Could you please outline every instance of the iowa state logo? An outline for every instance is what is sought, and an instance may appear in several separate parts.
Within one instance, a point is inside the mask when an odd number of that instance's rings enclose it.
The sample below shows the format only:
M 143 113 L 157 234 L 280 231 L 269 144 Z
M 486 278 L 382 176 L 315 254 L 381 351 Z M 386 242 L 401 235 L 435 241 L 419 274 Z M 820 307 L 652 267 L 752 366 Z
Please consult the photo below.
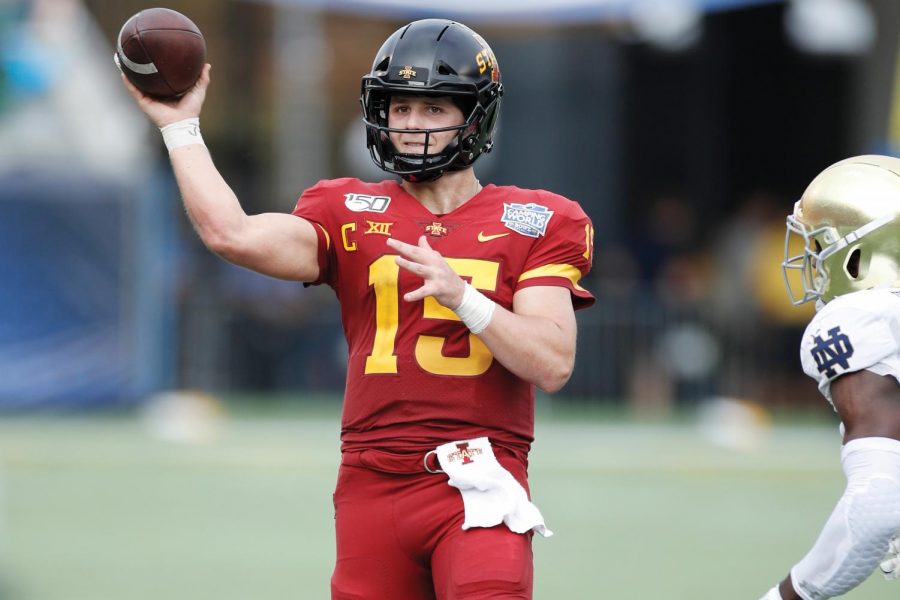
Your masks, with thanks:
M 457 450 L 448 454 L 446 459 L 451 463 L 461 460 L 462 465 L 474 463 L 474 458 L 483 453 L 482 447 L 470 447 L 468 442 L 456 443 Z
M 554 213 L 546 207 L 533 203 L 523 204 L 510 204 L 504 203 L 504 211 L 501 221 L 506 227 L 526 236 L 536 238 L 545 235 L 548 223 Z

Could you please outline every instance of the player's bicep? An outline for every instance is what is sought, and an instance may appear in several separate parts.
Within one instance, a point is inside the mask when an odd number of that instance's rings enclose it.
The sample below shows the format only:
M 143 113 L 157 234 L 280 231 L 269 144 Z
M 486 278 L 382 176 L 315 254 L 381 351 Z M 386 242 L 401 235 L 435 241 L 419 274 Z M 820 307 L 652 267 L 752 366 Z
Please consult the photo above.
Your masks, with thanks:
M 519 289 L 513 296 L 513 312 L 518 315 L 536 317 L 548 319 L 558 327 L 566 342 L 574 346 L 577 326 L 570 292 L 568 288 L 560 286 L 533 286 Z
M 867 370 L 862 370 L 838 376 L 831 384 L 832 400 L 845 428 L 845 443 L 853 439 L 869 437 L 884 437 L 900 440 L 900 385 L 892 376 L 882 376 Z
M 281 213 L 265 213 L 247 217 L 239 242 L 233 250 L 233 256 L 224 256 L 230 261 L 263 274 L 277 278 L 307 282 L 315 281 L 319 275 L 318 254 L 318 237 L 314 224 L 307 220 L 293 215 Z

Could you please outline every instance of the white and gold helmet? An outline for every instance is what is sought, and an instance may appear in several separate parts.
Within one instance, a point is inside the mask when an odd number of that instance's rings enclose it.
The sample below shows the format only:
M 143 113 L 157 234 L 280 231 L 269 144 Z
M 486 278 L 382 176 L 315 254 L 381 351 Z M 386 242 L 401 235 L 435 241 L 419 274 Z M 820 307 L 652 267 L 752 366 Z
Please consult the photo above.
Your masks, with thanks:
M 797 305 L 813 300 L 823 304 L 842 294 L 883 286 L 900 286 L 900 159 L 886 156 L 868 155 L 845 159 L 827 168 L 812 181 L 795 205 L 793 214 L 787 217 L 787 232 L 785 242 L 785 259 L 782 264 L 786 287 L 792 302 Z M 802 254 L 792 253 L 792 240 L 802 238 Z M 802 286 L 802 295 L 795 292 L 797 286 Z

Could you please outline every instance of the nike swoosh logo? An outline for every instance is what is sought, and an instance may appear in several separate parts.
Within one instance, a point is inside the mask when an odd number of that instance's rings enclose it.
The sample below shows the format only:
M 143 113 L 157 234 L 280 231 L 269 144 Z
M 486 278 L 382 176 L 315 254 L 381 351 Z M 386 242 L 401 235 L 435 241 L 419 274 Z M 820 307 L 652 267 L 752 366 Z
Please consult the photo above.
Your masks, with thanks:
M 477 238 L 479 242 L 485 242 L 510 235 L 510 232 L 489 235 L 485 235 L 484 232 L 479 232 Z

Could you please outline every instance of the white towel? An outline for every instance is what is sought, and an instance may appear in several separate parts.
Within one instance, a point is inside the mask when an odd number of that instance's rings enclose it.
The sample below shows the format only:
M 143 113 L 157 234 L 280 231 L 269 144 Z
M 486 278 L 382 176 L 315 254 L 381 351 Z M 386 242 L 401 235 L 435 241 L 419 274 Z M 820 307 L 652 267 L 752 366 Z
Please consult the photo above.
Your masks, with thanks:
M 465 517 L 462 529 L 466 530 L 472 527 L 490 527 L 503 523 L 512 531 L 520 534 L 532 530 L 544 537 L 551 537 L 554 533 L 546 527 L 540 511 L 528 498 L 525 489 L 497 460 L 487 437 L 451 442 L 438 447 L 435 451 L 442 469 L 449 477 L 449 484 L 459 489 L 464 503 Z

